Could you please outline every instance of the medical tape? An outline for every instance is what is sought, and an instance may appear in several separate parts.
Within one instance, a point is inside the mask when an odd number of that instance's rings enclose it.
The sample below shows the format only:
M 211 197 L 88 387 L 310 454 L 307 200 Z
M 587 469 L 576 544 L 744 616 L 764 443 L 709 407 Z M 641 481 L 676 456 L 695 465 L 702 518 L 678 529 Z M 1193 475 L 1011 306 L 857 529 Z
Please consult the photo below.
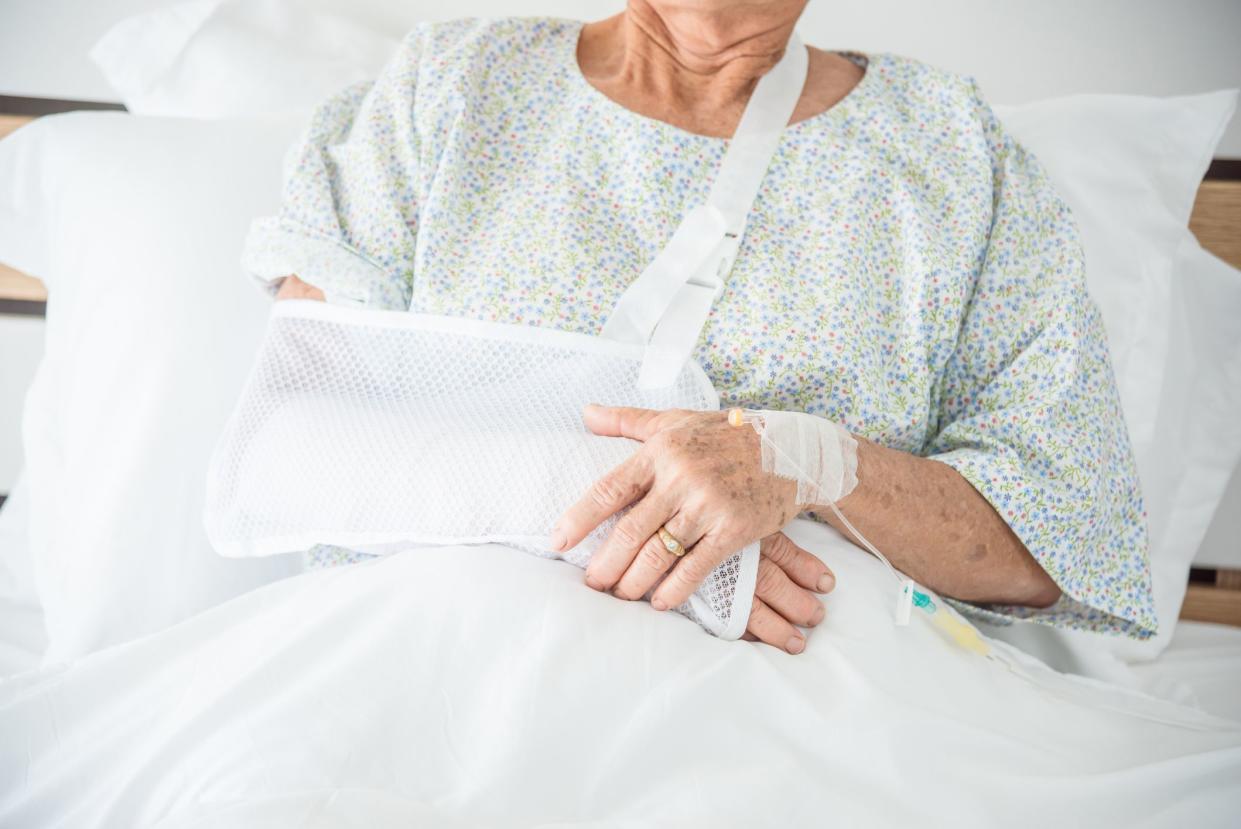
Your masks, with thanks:
M 857 486 L 857 442 L 848 431 L 830 420 L 799 412 L 732 410 L 729 421 L 738 426 L 737 419 L 752 426 L 760 438 L 762 467 L 765 472 L 797 482 L 797 502 L 807 507 L 832 504 L 848 495 Z
M 729 423 L 735 427 L 750 425 L 760 438 L 762 471 L 797 482 L 797 503 L 806 507 L 828 507 L 857 542 L 880 561 L 899 582 L 896 610 L 896 626 L 908 626 L 914 608 L 918 609 L 936 628 L 962 648 L 988 657 L 992 651 L 979 633 L 937 596 L 902 573 L 844 516 L 836 503 L 857 487 L 857 442 L 845 428 L 829 420 L 804 413 L 766 410 L 746 410 L 734 408 L 728 412 Z

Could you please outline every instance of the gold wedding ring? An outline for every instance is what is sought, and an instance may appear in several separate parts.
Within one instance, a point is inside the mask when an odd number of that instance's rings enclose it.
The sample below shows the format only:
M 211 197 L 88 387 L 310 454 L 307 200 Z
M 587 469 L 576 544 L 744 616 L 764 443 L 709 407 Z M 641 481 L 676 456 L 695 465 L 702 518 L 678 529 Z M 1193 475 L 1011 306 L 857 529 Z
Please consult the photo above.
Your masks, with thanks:
M 680 541 L 675 538 L 664 526 L 660 526 L 657 533 L 663 545 L 668 552 L 679 558 L 685 555 L 687 551 Z

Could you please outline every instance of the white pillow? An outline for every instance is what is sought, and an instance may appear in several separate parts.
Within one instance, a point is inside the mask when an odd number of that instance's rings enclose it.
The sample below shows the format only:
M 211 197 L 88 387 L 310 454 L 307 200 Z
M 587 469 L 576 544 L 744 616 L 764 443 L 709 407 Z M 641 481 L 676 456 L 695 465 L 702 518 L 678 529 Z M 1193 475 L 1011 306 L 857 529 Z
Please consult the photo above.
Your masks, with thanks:
M 1179 250 L 1170 300 L 1172 322 L 1167 363 L 1155 429 L 1157 440 L 1147 456 L 1144 483 L 1149 500 L 1171 506 L 1164 515 L 1151 515 L 1152 536 L 1166 555 L 1156 561 L 1156 605 L 1166 605 L 1173 618 L 1179 615 L 1191 560 L 1198 551 L 1241 456 L 1241 272 L 1203 249 L 1191 233 L 1185 233 Z M 1174 583 L 1176 590 L 1164 589 L 1161 579 Z
M 242 386 L 263 331 L 269 302 L 242 273 L 237 259 L 250 219 L 278 207 L 282 153 L 296 133 L 297 124 L 250 120 L 216 122 L 141 118 L 119 113 L 78 113 L 39 119 L 0 143 L 0 260 L 45 278 L 50 293 L 44 358 L 25 404 L 24 431 L 32 568 L 47 627 L 49 661 L 65 659 L 160 629 L 298 568 L 296 560 L 234 561 L 213 554 L 201 523 L 209 452 Z
M 159 8 L 127 18 L 110 29 L 92 50 L 91 57 L 130 111 L 137 114 L 196 117 L 226 117 L 307 111 L 333 92 L 350 83 L 375 77 L 399 42 L 331 12 L 313 10 L 294 0 L 193 0 Z
M 1150 529 L 1152 569 L 1160 632 L 1147 642 L 1092 636 L 1083 641 L 1129 659 L 1154 658 L 1169 643 L 1183 600 L 1188 570 L 1226 485 L 1203 460 L 1209 456 L 1236 459 L 1241 452 L 1241 435 L 1204 432 L 1184 434 L 1185 422 L 1168 412 L 1187 414 L 1187 406 L 1205 418 L 1228 414 L 1221 396 L 1202 386 L 1175 390 L 1164 381 L 1189 367 L 1170 364 L 1170 338 L 1184 336 L 1186 321 L 1173 316 L 1174 282 L 1190 291 L 1187 301 L 1218 301 L 1223 308 L 1231 301 L 1222 283 L 1174 278 L 1190 215 L 1198 186 L 1236 106 L 1236 90 L 1169 98 L 1081 95 L 995 110 L 1016 139 L 1035 154 L 1070 207 L 1081 231 L 1089 290 L 1101 309 L 1144 494 Z M 1230 359 L 1238 344 L 1231 330 L 1215 332 L 1209 327 L 1228 324 L 1216 316 L 1187 322 L 1222 351 L 1215 358 Z M 1195 499 L 1186 502 L 1180 482 L 1193 481 Z M 1177 452 L 1168 451 L 1179 440 L 1196 441 Z

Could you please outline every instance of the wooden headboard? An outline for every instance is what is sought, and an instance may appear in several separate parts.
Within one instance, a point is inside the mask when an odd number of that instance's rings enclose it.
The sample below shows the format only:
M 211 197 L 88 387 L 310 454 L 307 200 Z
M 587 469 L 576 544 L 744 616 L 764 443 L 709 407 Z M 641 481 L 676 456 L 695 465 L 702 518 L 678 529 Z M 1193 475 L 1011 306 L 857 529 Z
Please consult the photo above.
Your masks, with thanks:
M 1241 268 L 1241 160 L 1215 160 L 1199 189 L 1189 226 L 1203 247 L 1236 267 Z M 1192 574 L 1181 618 L 1224 623 L 1241 627 L 1241 570 L 1196 570 Z M 0 96 L 0 138 L 41 115 L 85 109 L 125 109 L 117 104 L 9 97 Z M 0 314 L 41 315 L 45 313 L 47 294 L 42 283 L 31 275 L 26 275 L 0 264 Z

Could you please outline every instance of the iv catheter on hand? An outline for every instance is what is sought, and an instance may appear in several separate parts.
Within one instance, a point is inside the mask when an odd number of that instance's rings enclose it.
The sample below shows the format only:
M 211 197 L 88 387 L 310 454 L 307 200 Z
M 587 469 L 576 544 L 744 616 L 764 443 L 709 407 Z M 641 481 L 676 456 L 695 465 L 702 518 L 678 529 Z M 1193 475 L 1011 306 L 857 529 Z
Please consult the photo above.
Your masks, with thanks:
M 831 421 L 798 412 L 760 411 L 735 408 L 728 411 L 728 422 L 734 427 L 751 426 L 759 436 L 762 449 L 762 463 L 764 471 L 798 482 L 798 500 L 803 503 L 826 504 L 858 543 L 885 565 L 900 585 L 897 598 L 896 625 L 907 626 L 915 608 L 945 635 L 962 648 L 986 656 L 990 654 L 990 648 L 978 632 L 944 604 L 942 599 L 917 584 L 897 569 L 842 513 L 836 502 L 856 486 L 856 442 L 846 430 Z

